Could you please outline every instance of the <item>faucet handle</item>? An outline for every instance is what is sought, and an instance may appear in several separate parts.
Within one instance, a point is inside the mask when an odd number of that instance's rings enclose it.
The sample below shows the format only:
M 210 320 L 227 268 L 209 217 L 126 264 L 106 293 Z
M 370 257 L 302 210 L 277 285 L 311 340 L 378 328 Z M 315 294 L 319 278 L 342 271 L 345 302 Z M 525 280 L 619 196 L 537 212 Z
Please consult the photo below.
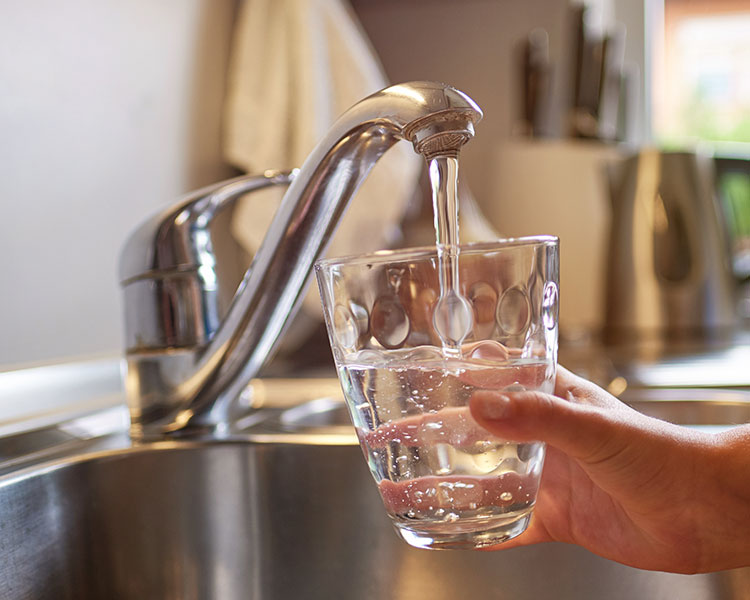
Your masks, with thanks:
M 272 186 L 290 184 L 296 172 L 268 171 L 261 175 L 245 175 L 212 185 L 193 192 L 176 205 L 148 219 L 128 238 L 120 258 L 119 277 L 124 296 L 126 351 L 133 352 L 191 347 L 209 341 L 220 324 L 223 310 L 220 304 L 233 297 L 237 286 L 229 285 L 232 289 L 221 289 L 221 278 L 218 273 L 214 241 L 217 237 L 231 239 L 230 231 L 214 231 L 218 225 L 215 218 L 244 194 Z

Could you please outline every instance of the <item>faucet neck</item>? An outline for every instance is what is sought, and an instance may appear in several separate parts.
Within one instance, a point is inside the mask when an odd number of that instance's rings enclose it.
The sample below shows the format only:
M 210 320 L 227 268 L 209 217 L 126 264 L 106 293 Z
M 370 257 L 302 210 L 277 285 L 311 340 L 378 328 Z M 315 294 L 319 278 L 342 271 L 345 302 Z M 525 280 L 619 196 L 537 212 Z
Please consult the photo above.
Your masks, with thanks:
M 242 409 L 236 399 L 271 355 L 282 332 L 294 314 L 305 290 L 314 261 L 322 254 L 348 203 L 379 158 L 398 140 L 411 140 L 416 151 L 430 159 L 440 155 L 454 155 L 474 134 L 474 124 L 482 118 L 481 110 L 468 96 L 450 86 L 429 82 L 414 82 L 389 87 L 362 100 L 341 116 L 307 159 L 287 191 L 256 255 L 225 318 L 210 341 L 185 353 L 135 356 L 129 362 L 129 374 L 138 390 L 131 398 L 135 416 L 144 415 L 144 404 L 159 404 L 166 409 L 156 412 L 165 416 L 152 425 L 141 418 L 139 425 L 143 430 L 155 427 L 165 431 L 175 428 L 174 415 L 182 415 L 178 429 L 193 426 L 203 429 L 232 422 Z

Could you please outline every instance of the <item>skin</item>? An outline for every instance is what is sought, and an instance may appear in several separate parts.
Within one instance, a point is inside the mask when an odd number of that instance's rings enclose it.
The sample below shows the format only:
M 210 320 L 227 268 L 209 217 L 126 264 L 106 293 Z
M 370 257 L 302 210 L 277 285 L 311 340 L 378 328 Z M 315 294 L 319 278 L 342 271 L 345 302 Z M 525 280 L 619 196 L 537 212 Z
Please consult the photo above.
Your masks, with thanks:
M 545 440 L 548 450 L 537 502 L 530 526 L 521 536 L 489 549 L 503 549 L 550 541 L 578 544 L 599 555 L 637 568 L 683 573 L 707 572 L 750 565 L 750 424 L 716 435 L 677 426 L 640 414 L 595 385 L 559 367 L 553 396 L 539 392 L 500 392 L 487 389 L 476 392 L 470 402 L 471 415 L 484 428 L 497 436 L 518 441 Z

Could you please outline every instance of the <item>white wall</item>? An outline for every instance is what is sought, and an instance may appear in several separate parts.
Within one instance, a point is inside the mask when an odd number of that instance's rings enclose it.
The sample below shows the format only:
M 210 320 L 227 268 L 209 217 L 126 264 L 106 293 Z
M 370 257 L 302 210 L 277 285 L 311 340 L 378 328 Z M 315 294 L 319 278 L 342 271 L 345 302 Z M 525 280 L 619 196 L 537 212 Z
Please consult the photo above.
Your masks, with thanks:
M 0 327 L 0 366 L 65 357 L 117 353 L 121 347 L 121 313 L 116 272 L 119 250 L 129 231 L 148 215 L 191 189 L 229 175 L 219 155 L 220 113 L 235 0 L 4 0 L 0 9 Z

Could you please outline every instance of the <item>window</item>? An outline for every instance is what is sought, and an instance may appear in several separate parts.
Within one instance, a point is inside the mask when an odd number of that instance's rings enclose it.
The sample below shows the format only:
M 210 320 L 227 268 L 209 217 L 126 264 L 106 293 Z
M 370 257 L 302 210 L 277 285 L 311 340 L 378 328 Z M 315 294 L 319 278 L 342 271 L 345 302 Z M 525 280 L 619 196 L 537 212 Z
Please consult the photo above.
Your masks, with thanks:
M 750 0 L 664 0 L 664 36 L 661 56 L 655 56 L 652 86 L 653 94 L 653 131 L 656 141 L 663 145 L 684 147 L 703 140 L 718 148 L 731 143 L 750 143 Z M 748 155 L 750 151 L 746 148 L 741 152 Z

